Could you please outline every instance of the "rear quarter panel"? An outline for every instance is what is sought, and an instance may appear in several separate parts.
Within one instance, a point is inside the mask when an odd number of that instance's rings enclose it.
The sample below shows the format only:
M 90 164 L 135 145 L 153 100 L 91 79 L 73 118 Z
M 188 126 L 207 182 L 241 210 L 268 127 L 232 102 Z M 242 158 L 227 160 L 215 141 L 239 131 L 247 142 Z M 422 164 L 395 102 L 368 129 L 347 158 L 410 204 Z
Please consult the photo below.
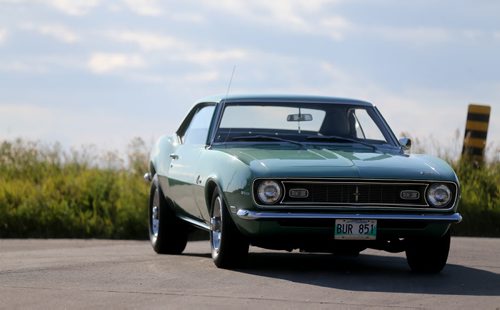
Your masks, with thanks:
M 166 135 L 159 138 L 155 144 L 151 152 L 150 157 L 150 162 L 154 171 L 149 171 L 154 174 L 156 173 L 160 182 L 160 185 L 164 193 L 168 193 L 168 183 L 166 179 L 171 162 L 170 154 L 174 153 L 177 144 L 176 139 L 173 135 L 169 136 Z

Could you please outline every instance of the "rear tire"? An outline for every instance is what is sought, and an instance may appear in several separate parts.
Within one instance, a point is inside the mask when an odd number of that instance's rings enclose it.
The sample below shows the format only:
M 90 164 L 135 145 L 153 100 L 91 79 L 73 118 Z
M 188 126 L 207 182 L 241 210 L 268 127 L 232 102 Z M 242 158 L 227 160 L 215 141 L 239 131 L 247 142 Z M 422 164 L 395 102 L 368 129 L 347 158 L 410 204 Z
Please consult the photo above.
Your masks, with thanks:
M 418 273 L 438 273 L 445 267 L 449 252 L 451 239 L 449 230 L 444 236 L 437 238 L 413 239 L 408 240 L 406 252 L 407 261 L 412 271 Z
M 155 176 L 151 184 L 149 204 L 149 235 L 153 249 L 159 254 L 181 254 L 185 248 L 187 243 L 188 235 L 186 224 L 176 216 L 172 209 L 171 202 L 165 198 L 158 184 L 157 176 Z
M 218 189 L 216 188 L 212 197 L 211 208 L 211 223 L 210 240 L 212 256 L 214 263 L 218 268 L 233 268 L 242 266 L 248 254 L 249 247 L 249 243 L 240 232 L 232 220 L 228 210 Z

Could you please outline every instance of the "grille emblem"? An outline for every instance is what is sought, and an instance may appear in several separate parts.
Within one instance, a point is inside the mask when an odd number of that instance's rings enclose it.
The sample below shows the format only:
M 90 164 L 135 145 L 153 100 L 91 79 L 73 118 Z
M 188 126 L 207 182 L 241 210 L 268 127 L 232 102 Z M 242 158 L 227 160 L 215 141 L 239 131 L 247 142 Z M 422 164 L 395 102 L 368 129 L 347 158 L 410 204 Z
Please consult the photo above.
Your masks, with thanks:
M 294 188 L 289 190 L 289 196 L 292 198 L 306 198 L 309 196 L 309 192 L 307 189 L 299 188 Z
M 361 194 L 359 191 L 358 185 L 357 187 L 356 185 L 356 190 L 353 194 L 355 197 L 355 202 L 358 202 L 359 198 L 359 197 Z
M 400 192 L 400 198 L 404 200 L 417 200 L 420 198 L 420 194 L 418 191 L 414 190 L 404 190 Z

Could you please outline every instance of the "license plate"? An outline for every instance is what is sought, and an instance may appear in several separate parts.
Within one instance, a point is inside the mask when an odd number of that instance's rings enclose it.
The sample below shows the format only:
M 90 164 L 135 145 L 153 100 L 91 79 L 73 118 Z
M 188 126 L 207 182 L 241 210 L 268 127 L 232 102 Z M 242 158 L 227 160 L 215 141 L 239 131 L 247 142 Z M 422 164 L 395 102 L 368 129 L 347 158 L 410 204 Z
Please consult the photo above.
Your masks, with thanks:
M 334 238 L 344 240 L 376 240 L 377 228 L 377 220 L 367 220 L 345 219 L 339 219 L 335 221 L 335 229 Z

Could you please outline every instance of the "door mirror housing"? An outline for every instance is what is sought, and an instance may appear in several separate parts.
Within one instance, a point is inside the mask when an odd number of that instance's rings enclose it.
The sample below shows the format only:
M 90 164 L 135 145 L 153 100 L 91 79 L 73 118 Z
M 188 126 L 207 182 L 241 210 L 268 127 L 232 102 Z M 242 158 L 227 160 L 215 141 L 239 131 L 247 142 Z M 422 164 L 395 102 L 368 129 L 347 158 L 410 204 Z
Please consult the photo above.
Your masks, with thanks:
M 411 144 L 412 146 L 411 139 L 409 138 L 404 137 L 399 139 L 399 143 L 403 149 L 404 150 L 406 151 L 411 149 Z

